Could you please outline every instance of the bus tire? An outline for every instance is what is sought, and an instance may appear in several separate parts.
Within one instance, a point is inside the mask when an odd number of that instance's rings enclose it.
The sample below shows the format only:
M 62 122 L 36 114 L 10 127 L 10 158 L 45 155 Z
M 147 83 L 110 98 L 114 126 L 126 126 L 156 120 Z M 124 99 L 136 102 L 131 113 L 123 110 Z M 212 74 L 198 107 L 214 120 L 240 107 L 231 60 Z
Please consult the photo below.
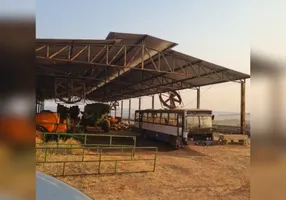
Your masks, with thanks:
M 182 142 L 180 138 L 176 138 L 175 141 L 175 147 L 176 149 L 180 149 L 182 146 Z
M 146 130 L 142 129 L 141 132 L 141 137 L 145 139 L 147 139 L 147 137 Z

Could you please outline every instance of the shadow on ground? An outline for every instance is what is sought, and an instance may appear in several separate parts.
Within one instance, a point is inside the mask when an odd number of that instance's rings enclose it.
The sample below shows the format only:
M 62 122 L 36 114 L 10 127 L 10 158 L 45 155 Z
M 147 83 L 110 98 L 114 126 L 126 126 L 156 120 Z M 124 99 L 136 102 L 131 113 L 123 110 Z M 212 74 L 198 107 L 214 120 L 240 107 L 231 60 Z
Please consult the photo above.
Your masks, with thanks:
M 158 154 L 164 153 L 168 153 L 167 156 L 176 156 L 180 157 L 189 156 L 205 156 L 191 148 L 193 146 L 191 145 L 183 149 L 176 149 L 167 143 L 156 140 L 143 138 L 137 132 L 129 130 L 125 130 L 123 131 L 110 131 L 109 133 L 97 132 L 90 132 L 90 134 L 94 134 L 105 135 L 100 137 L 96 136 L 87 136 L 87 139 L 86 144 L 93 146 L 100 145 L 106 146 L 110 146 L 110 144 L 119 146 L 124 145 L 129 145 L 130 147 L 134 145 L 134 141 L 133 138 L 135 138 L 136 144 L 136 148 L 137 146 L 136 152 L 139 152 L 154 151 L 154 149 L 144 149 L 147 147 L 157 147 L 158 149 Z M 112 141 L 110 140 L 110 136 L 113 136 Z M 109 150 L 112 151 L 117 151 L 115 150 Z M 139 148 L 142 147 L 142 149 Z

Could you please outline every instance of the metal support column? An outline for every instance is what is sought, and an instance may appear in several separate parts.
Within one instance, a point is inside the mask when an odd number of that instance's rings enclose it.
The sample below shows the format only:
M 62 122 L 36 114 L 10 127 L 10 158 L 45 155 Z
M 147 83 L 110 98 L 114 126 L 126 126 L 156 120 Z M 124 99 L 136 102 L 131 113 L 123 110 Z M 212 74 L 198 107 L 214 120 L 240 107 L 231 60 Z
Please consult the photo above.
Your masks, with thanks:
M 117 107 L 115 105 L 114 116 L 115 118 L 117 114 Z
M 129 107 L 128 120 L 128 124 L 130 124 L 131 118 L 131 99 L 129 99 Z
M 139 105 L 138 109 L 141 110 L 141 97 L 139 97 Z
M 154 94 L 152 97 L 152 109 L 154 109 Z
M 121 119 L 123 119 L 123 101 L 121 101 Z
M 200 109 L 200 87 L 198 87 L 197 90 L 197 109 Z
M 37 105 L 37 109 L 39 113 L 40 112 L 44 110 L 44 101 L 39 101 Z
M 246 134 L 246 129 L 245 114 L 246 110 L 245 105 L 246 98 L 245 100 L 245 80 L 242 80 L 241 83 L 241 121 L 240 119 L 241 127 L 241 134 Z

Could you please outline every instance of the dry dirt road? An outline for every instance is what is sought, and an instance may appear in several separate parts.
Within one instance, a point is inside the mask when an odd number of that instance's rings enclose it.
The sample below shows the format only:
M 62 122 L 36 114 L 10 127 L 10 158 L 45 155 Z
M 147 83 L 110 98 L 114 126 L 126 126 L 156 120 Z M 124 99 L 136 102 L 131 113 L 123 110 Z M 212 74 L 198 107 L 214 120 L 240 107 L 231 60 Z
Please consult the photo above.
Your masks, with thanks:
M 250 199 L 250 178 L 248 168 L 250 164 L 250 146 L 229 145 L 227 146 L 190 146 L 189 149 L 169 151 L 162 151 L 158 152 L 158 158 L 155 172 L 106 176 L 91 176 L 93 175 L 78 177 L 62 177 L 60 179 L 81 190 L 96 200 L 172 200 L 176 199 L 195 200 L 245 200 Z

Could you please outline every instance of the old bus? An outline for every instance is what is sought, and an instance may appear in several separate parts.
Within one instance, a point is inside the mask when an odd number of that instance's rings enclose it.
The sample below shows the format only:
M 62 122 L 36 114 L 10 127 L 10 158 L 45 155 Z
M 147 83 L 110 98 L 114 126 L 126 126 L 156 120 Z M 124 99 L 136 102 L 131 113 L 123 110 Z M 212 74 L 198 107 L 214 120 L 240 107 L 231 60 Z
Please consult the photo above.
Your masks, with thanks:
M 158 110 L 148 109 L 146 110 L 135 110 L 135 127 L 138 128 L 145 137 L 151 138 L 166 142 L 172 145 L 177 148 L 181 148 L 188 144 L 189 139 L 196 141 L 213 141 L 212 122 L 214 117 L 211 110 L 193 109 L 185 109 L 163 110 Z

